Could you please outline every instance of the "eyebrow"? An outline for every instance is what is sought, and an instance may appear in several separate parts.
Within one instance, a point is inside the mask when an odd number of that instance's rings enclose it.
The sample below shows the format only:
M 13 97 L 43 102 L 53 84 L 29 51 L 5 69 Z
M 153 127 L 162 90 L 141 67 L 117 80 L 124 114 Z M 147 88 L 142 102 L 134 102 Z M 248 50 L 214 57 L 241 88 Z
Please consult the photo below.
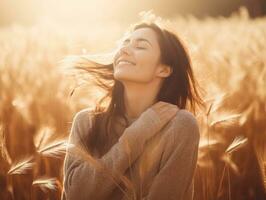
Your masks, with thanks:
M 138 38 L 135 40 L 139 42 L 140 41 L 146 41 L 147 42 L 152 46 L 151 42 L 144 38 Z M 128 38 L 124 40 L 123 43 L 123 44 L 127 42 L 129 42 L 129 38 Z

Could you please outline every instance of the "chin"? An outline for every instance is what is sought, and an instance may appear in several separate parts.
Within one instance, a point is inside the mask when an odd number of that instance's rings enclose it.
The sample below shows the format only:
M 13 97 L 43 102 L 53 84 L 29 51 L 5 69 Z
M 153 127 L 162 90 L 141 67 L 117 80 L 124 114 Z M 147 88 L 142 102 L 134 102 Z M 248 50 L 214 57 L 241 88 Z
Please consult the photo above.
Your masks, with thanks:
M 120 72 L 120 70 L 114 73 L 114 78 L 121 81 L 121 80 L 125 80 L 133 78 L 132 77 L 128 72 L 124 71 L 121 70 Z
M 131 73 L 129 72 L 131 71 L 126 71 L 120 70 L 122 71 L 116 71 L 114 74 L 114 79 L 119 81 L 122 82 L 130 82 L 141 83 L 149 81 L 147 79 L 149 78 L 145 77 L 141 77 L 139 74 Z
M 132 81 L 132 78 L 127 77 L 129 76 L 125 76 L 121 74 L 122 75 L 114 75 L 114 79 L 115 79 L 121 82 L 134 81 L 134 78 Z
M 114 79 L 115 79 L 121 82 L 139 82 L 137 78 L 138 77 L 133 77 L 128 74 L 120 73 L 115 73 L 114 75 Z

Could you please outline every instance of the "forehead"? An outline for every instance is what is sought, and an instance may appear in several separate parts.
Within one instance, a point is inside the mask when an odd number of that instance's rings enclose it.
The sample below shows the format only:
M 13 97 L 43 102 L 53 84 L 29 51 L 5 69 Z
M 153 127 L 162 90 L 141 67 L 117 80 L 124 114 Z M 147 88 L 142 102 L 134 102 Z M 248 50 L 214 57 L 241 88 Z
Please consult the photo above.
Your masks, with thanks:
M 128 39 L 132 39 L 133 40 L 138 38 L 142 38 L 146 39 L 151 42 L 150 43 L 154 44 L 157 43 L 157 37 L 155 31 L 150 28 L 140 28 L 136 30 L 135 30 L 127 35 L 124 40 Z

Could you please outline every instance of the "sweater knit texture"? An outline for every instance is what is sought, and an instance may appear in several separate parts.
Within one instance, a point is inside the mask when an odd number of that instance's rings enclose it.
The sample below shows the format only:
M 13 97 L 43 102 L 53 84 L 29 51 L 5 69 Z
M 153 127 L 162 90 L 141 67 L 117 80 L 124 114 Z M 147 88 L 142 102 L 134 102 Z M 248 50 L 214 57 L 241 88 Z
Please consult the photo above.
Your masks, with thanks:
M 174 117 L 155 134 L 150 138 L 144 138 L 145 134 L 152 130 L 153 125 L 154 126 L 161 121 L 156 111 L 149 107 L 150 124 L 143 123 L 140 131 L 130 128 L 138 118 L 128 118 L 130 126 L 126 127 L 125 122 L 121 117 L 114 123 L 119 136 L 111 144 L 104 155 L 100 157 L 93 157 L 93 155 L 87 155 L 77 150 L 81 143 L 81 136 L 89 133 L 92 123 L 92 109 L 85 108 L 75 114 L 73 119 L 69 137 L 69 145 L 66 152 L 63 169 L 63 191 L 61 196 L 61 200 L 163 200 L 192 200 L 194 193 L 194 177 L 198 154 L 198 149 L 200 136 L 199 127 L 196 119 L 192 113 L 184 109 L 179 109 Z M 104 173 L 103 169 L 107 169 L 109 173 Z

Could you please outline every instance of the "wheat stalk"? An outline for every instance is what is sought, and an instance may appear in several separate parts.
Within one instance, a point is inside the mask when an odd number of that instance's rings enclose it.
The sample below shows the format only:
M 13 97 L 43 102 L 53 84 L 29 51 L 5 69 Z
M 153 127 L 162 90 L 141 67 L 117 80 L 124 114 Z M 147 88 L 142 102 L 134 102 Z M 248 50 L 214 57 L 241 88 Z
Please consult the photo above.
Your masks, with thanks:
M 34 144 L 37 150 L 38 149 L 39 149 L 43 147 L 43 146 L 48 140 L 54 132 L 54 129 L 49 127 L 43 127 L 43 129 L 42 127 L 34 137 Z
M 29 157 L 24 159 L 20 159 L 22 160 L 16 162 L 16 164 L 13 164 L 10 169 L 7 173 L 10 174 L 25 174 L 28 170 L 32 169 L 32 168 L 34 164 L 33 160 L 33 156 L 31 156 Z
M 212 98 L 208 99 L 205 100 L 206 103 L 211 102 L 209 108 L 207 110 L 206 115 L 208 115 L 216 111 L 222 104 L 222 103 L 224 100 L 226 96 L 226 93 L 221 93 L 223 94 L 219 94 Z
M 12 161 L 12 160 L 7 150 L 6 145 L 6 140 L 3 128 L 3 126 L 4 125 L 0 124 L 0 155 L 6 160 L 9 165 L 11 165 Z
M 39 178 L 33 181 L 32 185 L 34 185 L 40 187 L 43 192 L 47 192 L 49 190 L 56 190 L 58 189 L 60 185 L 58 180 L 56 178 L 52 178 L 42 177 L 40 178 Z
M 220 118 L 219 116 L 218 119 L 210 123 L 210 126 L 213 127 L 220 126 L 218 125 L 227 126 L 232 125 L 236 123 L 237 122 L 239 121 L 237 121 L 241 116 L 241 114 L 227 114 L 229 115 L 225 114 L 223 115 L 222 113 Z
M 37 149 L 37 152 L 43 155 L 50 157 L 59 157 L 63 154 L 64 154 L 68 145 L 67 140 L 68 139 L 58 139 L 60 140 L 56 140 L 50 143 L 49 143 L 42 148 L 41 149 Z
M 222 177 L 221 177 L 218 189 L 217 196 L 220 194 L 221 186 L 222 188 L 222 183 L 224 176 L 225 171 L 227 167 L 227 165 L 231 167 L 236 174 L 239 175 L 239 170 L 236 164 L 232 161 L 230 157 L 231 153 L 242 147 L 244 145 L 245 145 L 248 140 L 249 139 L 242 137 L 244 136 L 237 136 L 233 141 L 228 147 L 225 152 L 226 153 L 222 156 L 222 160 L 226 161 L 225 162 L 224 168 L 223 170 Z M 230 179 L 228 178 L 229 183 L 230 185 Z M 229 177 L 229 170 L 228 172 L 228 176 Z M 230 190 L 230 186 L 229 187 L 229 192 Z M 230 196 L 230 191 L 229 194 Z
M 233 161 L 230 156 L 229 154 L 225 154 L 222 156 L 222 160 L 228 164 L 228 166 L 230 166 L 233 171 L 234 171 L 236 175 L 240 175 L 238 166 Z
M 233 141 L 228 147 L 225 152 L 225 153 L 229 154 L 233 152 L 234 151 L 235 151 L 240 148 L 247 143 L 248 139 L 243 137 L 244 136 L 237 136 Z

